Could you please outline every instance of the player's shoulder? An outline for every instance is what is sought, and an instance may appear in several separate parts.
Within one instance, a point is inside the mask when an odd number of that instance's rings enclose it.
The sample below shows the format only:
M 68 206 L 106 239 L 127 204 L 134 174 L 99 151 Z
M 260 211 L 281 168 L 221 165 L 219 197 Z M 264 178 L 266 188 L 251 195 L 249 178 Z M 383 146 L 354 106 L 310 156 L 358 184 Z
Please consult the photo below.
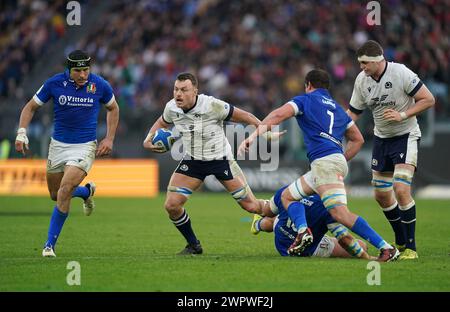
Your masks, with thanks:
M 411 69 L 409 69 L 406 65 L 401 63 L 389 62 L 388 65 L 388 70 L 390 67 L 390 71 L 387 72 L 389 72 L 394 76 L 399 76 L 406 75 L 408 76 L 412 74 L 413 73 Z
M 355 80 L 355 85 L 361 85 L 368 81 L 369 78 L 371 78 L 367 76 L 364 71 L 361 71 L 357 76 Z
M 105 78 L 98 74 L 92 73 L 90 73 L 89 81 L 90 79 L 90 81 L 101 85 L 105 84 L 109 84 L 107 80 Z
M 168 101 L 165 105 L 165 108 L 171 110 L 178 110 L 178 107 L 177 107 L 175 99 L 172 98 L 172 99 Z
M 198 97 L 197 102 L 198 110 L 205 113 L 205 112 L 216 113 L 220 114 L 224 110 L 228 110 L 230 105 L 226 102 L 213 96 L 203 94 L 199 94 Z
M 303 94 L 299 94 L 293 97 L 289 102 L 299 103 L 306 100 L 310 100 L 309 99 L 311 95 L 312 94 L 305 93 L 301 93 Z
M 47 84 L 57 83 L 62 81 L 66 80 L 66 76 L 64 72 L 60 73 L 58 73 L 54 75 L 48 79 L 46 81 Z

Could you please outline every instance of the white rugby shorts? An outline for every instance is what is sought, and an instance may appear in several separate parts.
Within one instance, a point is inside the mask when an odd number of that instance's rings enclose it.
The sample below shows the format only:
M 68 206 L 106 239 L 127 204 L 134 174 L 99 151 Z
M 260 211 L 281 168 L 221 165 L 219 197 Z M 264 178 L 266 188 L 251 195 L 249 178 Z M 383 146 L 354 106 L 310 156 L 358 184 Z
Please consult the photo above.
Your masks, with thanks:
M 79 168 L 88 173 L 92 167 L 95 157 L 95 153 L 97 144 L 96 141 L 89 141 L 91 142 L 73 144 L 63 143 L 52 138 L 49 147 L 49 151 L 47 165 L 47 173 L 53 173 L 64 172 L 64 166 L 74 166 Z

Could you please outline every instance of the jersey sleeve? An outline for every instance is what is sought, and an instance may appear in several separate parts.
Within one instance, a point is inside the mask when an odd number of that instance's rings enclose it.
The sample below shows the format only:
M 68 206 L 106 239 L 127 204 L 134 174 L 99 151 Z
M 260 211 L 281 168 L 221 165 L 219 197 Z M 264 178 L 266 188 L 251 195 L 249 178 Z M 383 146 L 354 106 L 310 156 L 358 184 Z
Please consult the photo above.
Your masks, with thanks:
M 423 84 L 419 78 L 417 74 L 412 71 L 407 67 L 403 64 L 401 67 L 401 79 L 405 93 L 412 97 L 414 96 Z
M 231 119 L 234 110 L 234 106 L 226 102 L 213 97 L 211 97 L 211 105 L 212 113 L 216 116 L 218 120 L 222 120 L 226 121 L 230 119 Z
M 361 114 L 367 106 L 367 104 L 364 99 L 363 95 L 361 91 L 362 83 L 360 76 L 359 75 L 355 81 L 355 82 L 352 94 L 349 105 L 349 110 L 354 113 L 357 114 Z
M 51 97 L 51 89 L 50 85 L 51 83 L 48 79 L 39 89 L 35 94 L 33 97 L 34 101 L 39 105 L 42 105 L 49 101 Z
M 99 101 L 107 106 L 111 105 L 114 101 L 115 99 L 111 85 L 106 80 L 102 79 L 103 88 L 103 92 L 102 96 L 99 100 Z
M 168 124 L 172 124 L 173 122 L 173 120 L 170 113 L 169 104 L 170 103 L 169 101 L 166 105 L 164 110 L 162 116 L 161 116 L 164 122 Z
M 304 95 L 300 95 L 302 96 L 297 96 L 290 100 L 287 104 L 291 105 L 294 109 L 295 113 L 295 115 L 302 115 L 304 111 L 304 104 L 306 96 Z

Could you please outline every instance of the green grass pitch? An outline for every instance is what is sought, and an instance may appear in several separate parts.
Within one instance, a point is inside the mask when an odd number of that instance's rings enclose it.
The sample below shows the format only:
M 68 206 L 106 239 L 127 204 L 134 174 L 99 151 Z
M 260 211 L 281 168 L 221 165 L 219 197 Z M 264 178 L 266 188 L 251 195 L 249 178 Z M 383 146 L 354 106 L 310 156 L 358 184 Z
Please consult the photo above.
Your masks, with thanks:
M 0 197 L 0 291 L 147 291 L 151 292 L 220 291 L 269 291 L 273 292 L 298 291 L 450 291 L 450 200 L 417 200 L 417 242 L 420 259 L 416 260 L 381 264 L 381 285 L 367 285 L 367 276 L 370 272 L 365 261 L 354 259 L 329 259 L 281 257 L 275 252 L 272 234 L 261 233 L 257 236 L 250 234 L 250 215 L 241 209 L 228 194 L 195 193 L 186 206 L 192 221 L 194 229 L 204 248 L 204 255 L 183 257 L 174 255 L 185 246 L 185 241 L 168 219 L 163 207 L 164 195 L 151 199 L 118 199 L 96 198 L 96 209 L 91 217 L 85 217 L 82 212 L 82 202 L 79 198 L 72 201 L 72 208 L 56 247 L 57 259 L 41 258 L 41 249 L 45 240 L 53 203 L 47 197 Z M 389 225 L 373 199 L 349 199 L 350 209 L 364 217 L 388 242 L 394 239 Z M 79 261 L 81 272 L 81 286 L 69 286 L 65 280 L 70 270 L 66 268 L 69 261 Z M 368 250 L 373 256 L 378 252 L 372 247 Z M 271 194 L 258 194 L 263 198 L 269 198 Z

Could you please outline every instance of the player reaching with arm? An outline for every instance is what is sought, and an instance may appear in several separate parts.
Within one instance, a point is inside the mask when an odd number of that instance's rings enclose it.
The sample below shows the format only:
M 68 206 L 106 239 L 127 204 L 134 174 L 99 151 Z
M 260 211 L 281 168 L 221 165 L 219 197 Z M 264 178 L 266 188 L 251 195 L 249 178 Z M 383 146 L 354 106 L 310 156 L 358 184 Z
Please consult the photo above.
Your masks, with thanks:
M 256 199 L 249 186 L 242 171 L 232 155 L 231 147 L 224 134 L 223 122 L 229 120 L 235 122 L 257 126 L 261 123 L 254 115 L 213 97 L 198 93 L 198 83 L 196 77 L 190 73 L 182 73 L 177 76 L 174 84 L 173 99 L 166 104 L 163 114 L 152 126 L 142 146 L 154 152 L 163 152 L 161 148 L 152 144 L 152 139 L 156 130 L 173 126 L 181 133 L 185 154 L 171 177 L 167 191 L 165 203 L 165 208 L 171 220 L 187 241 L 187 246 L 179 254 L 202 254 L 202 248 L 192 228 L 190 218 L 183 206 L 194 191 L 201 186 L 206 176 L 213 175 L 217 178 L 242 208 L 251 213 L 262 214 L 263 208 L 268 204 L 266 200 Z M 277 138 L 283 133 L 272 133 L 273 138 Z
M 402 252 L 400 260 L 418 258 L 415 240 L 416 206 L 411 194 L 411 187 L 413 176 L 417 166 L 418 147 L 421 133 L 416 116 L 433 106 L 435 102 L 433 95 L 421 81 L 415 73 L 408 69 L 405 65 L 386 61 L 383 56 L 383 48 L 375 41 L 369 40 L 360 47 L 357 52 L 358 61 L 362 70 L 356 79 L 348 113 L 355 122 L 366 107 L 372 111 L 375 125 L 374 132 L 374 142 L 372 158 L 372 183 L 375 189 L 375 197 L 392 227 L 395 235 L 395 243 Z
M 309 72 L 305 78 L 305 94 L 296 97 L 271 113 L 264 119 L 258 129 L 243 142 L 239 148 L 239 152 L 245 152 L 257 136 L 262 134 L 272 127 L 294 116 L 303 132 L 311 170 L 294 182 L 282 192 L 282 202 L 298 231 L 297 237 L 290 249 L 290 253 L 302 253 L 305 248 L 313 242 L 313 236 L 306 222 L 304 207 L 298 202 L 303 198 L 316 193 L 320 195 L 324 205 L 334 219 L 374 245 L 380 252 L 379 260 L 384 261 L 391 261 L 397 259 L 399 254 L 398 250 L 386 242 L 380 235 L 375 232 L 363 218 L 349 211 L 344 181 L 348 171 L 347 161 L 351 159 L 359 150 L 363 143 L 363 138 L 357 127 L 341 107 L 331 96 L 328 91 L 330 83 L 329 74 L 325 71 L 316 69 Z M 344 155 L 342 142 L 345 136 L 350 141 L 346 152 Z
M 69 54 L 67 59 L 68 69 L 63 73 L 58 74 L 47 80 L 28 103 L 24 107 L 21 113 L 15 146 L 16 150 L 25 155 L 29 143 L 26 133 L 26 129 L 30 123 L 36 111 L 49 100 L 53 98 L 54 110 L 54 129 L 50 144 L 47 165 L 47 183 L 51 199 L 56 202 L 50 222 L 48 237 L 42 253 L 43 257 L 56 257 L 54 250 L 56 243 L 69 212 L 72 197 L 81 197 L 84 201 L 83 207 L 85 215 L 90 215 L 94 207 L 93 197 L 96 187 L 92 181 L 83 186 L 78 186 L 87 175 L 93 164 L 95 156 L 109 155 L 112 150 L 115 134 L 119 118 L 119 108 L 116 101 L 109 83 L 100 76 L 90 73 L 90 58 L 84 51 L 76 50 Z M 107 109 L 107 134 L 97 147 L 96 134 L 98 114 L 102 105 Z

